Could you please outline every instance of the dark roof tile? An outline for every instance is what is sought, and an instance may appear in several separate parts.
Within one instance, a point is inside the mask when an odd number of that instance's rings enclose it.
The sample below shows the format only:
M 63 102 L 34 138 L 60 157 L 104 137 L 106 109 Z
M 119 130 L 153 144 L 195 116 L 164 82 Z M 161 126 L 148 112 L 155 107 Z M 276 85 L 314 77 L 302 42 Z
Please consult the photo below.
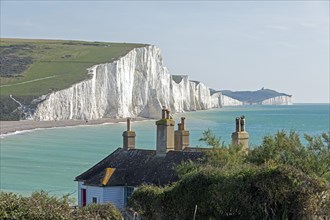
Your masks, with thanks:
M 199 151 L 170 151 L 164 156 L 160 156 L 156 155 L 156 151 L 154 150 L 133 149 L 126 151 L 121 148 L 119 148 L 94 166 L 80 175 L 76 177 L 76 181 L 82 181 L 87 185 L 92 185 L 101 186 L 101 182 L 105 174 L 105 168 L 117 168 L 108 182 L 107 186 L 121 186 L 125 185 L 132 186 L 138 186 L 144 184 L 163 185 L 167 185 L 178 180 L 174 167 L 184 161 L 193 160 L 191 161 L 196 161 L 204 156 L 204 153 Z

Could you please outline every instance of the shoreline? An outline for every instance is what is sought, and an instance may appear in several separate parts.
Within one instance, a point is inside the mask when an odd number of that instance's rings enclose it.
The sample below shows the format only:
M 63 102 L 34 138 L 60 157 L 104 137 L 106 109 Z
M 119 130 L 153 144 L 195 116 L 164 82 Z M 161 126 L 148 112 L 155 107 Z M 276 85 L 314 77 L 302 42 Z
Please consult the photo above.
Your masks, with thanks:
M 44 129 L 53 128 L 68 127 L 79 126 L 84 125 L 82 126 L 97 125 L 98 125 L 110 123 L 116 124 L 114 123 L 126 122 L 126 118 L 113 119 L 115 118 L 100 118 L 102 119 L 91 120 L 85 121 L 87 120 L 71 120 L 49 121 L 36 121 L 32 120 L 10 121 L 0 121 L 0 136 L 14 134 L 21 131 L 30 131 L 38 129 Z M 147 118 L 133 118 L 132 121 L 141 121 L 148 120 Z

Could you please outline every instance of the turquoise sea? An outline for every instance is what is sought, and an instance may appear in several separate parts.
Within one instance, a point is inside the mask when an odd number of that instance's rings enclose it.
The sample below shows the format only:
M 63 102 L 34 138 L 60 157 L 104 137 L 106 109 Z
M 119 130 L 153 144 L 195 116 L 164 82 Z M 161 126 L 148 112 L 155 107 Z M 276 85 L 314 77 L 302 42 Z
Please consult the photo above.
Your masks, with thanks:
M 34 191 L 42 189 L 52 194 L 59 195 L 70 193 L 74 197 L 76 196 L 77 184 L 73 179 L 78 175 L 105 157 L 117 148 L 122 146 L 122 133 L 126 128 L 126 123 L 95 125 L 37 130 L 11 135 L 2 136 L 0 140 L 0 190 L 17 192 L 26 195 Z M 192 112 L 173 115 L 177 123 L 182 116 L 186 117 L 187 128 L 190 132 L 190 146 L 199 146 L 203 145 L 198 140 L 206 129 L 211 128 L 216 135 L 221 137 L 226 144 L 231 142 L 231 134 L 235 128 L 235 116 L 246 115 L 246 129 L 250 135 L 250 146 L 252 147 L 261 143 L 262 137 L 283 129 L 288 131 L 292 129 L 298 131 L 303 137 L 303 134 L 317 135 L 330 130 L 330 104 L 296 104 L 291 106 L 249 106 L 229 107 L 213 110 Z M 132 127 L 136 132 L 136 146 L 140 148 L 155 149 L 155 141 L 156 129 L 154 120 L 139 122 L 133 122 Z

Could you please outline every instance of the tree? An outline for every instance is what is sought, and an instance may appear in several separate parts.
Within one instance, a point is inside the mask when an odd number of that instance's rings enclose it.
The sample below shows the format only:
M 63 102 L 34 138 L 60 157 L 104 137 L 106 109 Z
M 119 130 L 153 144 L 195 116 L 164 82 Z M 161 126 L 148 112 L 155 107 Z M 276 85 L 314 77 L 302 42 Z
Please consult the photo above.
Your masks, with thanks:
M 305 160 L 307 169 L 309 173 L 314 173 L 319 176 L 326 178 L 330 183 L 330 130 L 328 133 L 324 133 L 320 136 L 310 136 L 306 134 L 304 136 L 308 143 L 306 147 L 306 155 L 307 155 Z
M 210 129 L 208 129 L 202 133 L 203 137 L 198 140 L 207 144 L 207 146 L 209 146 L 213 148 L 221 148 L 225 147 L 224 142 L 221 142 L 221 137 L 216 137 L 212 130 Z
M 208 146 L 212 148 L 207 151 L 206 152 L 206 158 L 205 162 L 210 165 L 219 167 L 232 166 L 233 166 L 244 163 L 245 158 L 246 154 L 241 145 L 233 145 L 233 144 L 226 146 L 223 141 L 222 143 L 221 141 L 221 137 L 215 137 L 215 134 L 209 129 L 203 132 L 203 137 L 199 139 L 199 141 L 204 142 Z
M 299 169 L 304 172 L 312 175 L 316 175 L 320 177 L 325 178 L 330 182 L 330 147 L 329 140 L 330 134 L 324 133 L 320 136 L 313 137 L 306 134 L 304 136 L 307 142 L 307 145 L 303 145 L 300 140 L 298 132 L 290 131 L 288 134 L 284 131 L 279 131 L 273 136 L 265 136 L 261 145 L 251 150 L 246 158 L 246 161 L 257 165 L 261 165 L 267 163 L 284 164 L 292 166 Z

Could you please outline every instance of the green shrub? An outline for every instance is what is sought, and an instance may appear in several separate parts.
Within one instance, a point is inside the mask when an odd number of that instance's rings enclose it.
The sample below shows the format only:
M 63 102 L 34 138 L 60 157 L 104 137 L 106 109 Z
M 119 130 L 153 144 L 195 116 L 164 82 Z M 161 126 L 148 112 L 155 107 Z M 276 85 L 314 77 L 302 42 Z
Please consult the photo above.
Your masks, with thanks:
M 112 204 L 92 204 L 82 208 L 73 209 L 70 205 L 72 202 L 67 195 L 59 198 L 48 195 L 48 193 L 43 191 L 39 192 L 34 192 L 31 196 L 27 197 L 20 196 L 13 193 L 0 192 L 0 219 L 10 219 L 47 220 L 55 220 L 78 219 L 76 220 L 84 219 L 88 220 L 92 219 L 99 220 L 103 219 L 110 220 L 121 220 L 122 218 L 120 211 Z
M 197 219 L 306 219 L 311 219 L 320 216 L 325 216 L 329 210 L 330 191 L 325 181 L 305 175 L 300 171 L 284 165 L 277 166 L 241 166 L 240 169 L 230 170 L 226 170 L 216 167 L 206 167 L 184 176 L 181 180 L 170 187 L 161 188 L 155 187 L 145 186 L 134 192 L 130 200 L 131 207 L 137 211 L 145 219 L 192 219 L 197 204 Z
M 33 219 L 37 220 L 66 219 L 70 219 L 70 214 L 71 210 L 70 205 L 70 200 L 68 196 L 64 196 L 60 198 L 53 196 L 49 196 L 47 192 L 42 191 L 40 192 L 35 192 L 29 197 L 23 197 L 12 193 L 8 193 L 0 192 L 0 218 L 19 219 Z
M 105 203 L 107 204 L 91 204 L 81 208 L 76 209 L 72 214 L 73 219 L 81 220 L 86 219 L 86 220 L 90 219 L 94 219 L 115 220 L 121 220 L 122 216 L 120 212 L 114 205 L 110 203 Z
M 129 206 L 134 210 L 138 212 L 140 216 L 144 219 L 158 219 L 162 216 L 163 210 L 161 202 L 163 193 L 163 189 L 155 186 L 151 186 L 145 185 L 140 187 L 131 195 L 131 196 L 129 200 Z
M 21 205 L 21 197 L 20 197 L 17 195 L 12 193 L 8 193 L 0 192 L 0 219 L 4 219 L 8 218 L 15 219 L 19 219 L 23 216 L 24 212 L 24 210 L 22 206 Z

